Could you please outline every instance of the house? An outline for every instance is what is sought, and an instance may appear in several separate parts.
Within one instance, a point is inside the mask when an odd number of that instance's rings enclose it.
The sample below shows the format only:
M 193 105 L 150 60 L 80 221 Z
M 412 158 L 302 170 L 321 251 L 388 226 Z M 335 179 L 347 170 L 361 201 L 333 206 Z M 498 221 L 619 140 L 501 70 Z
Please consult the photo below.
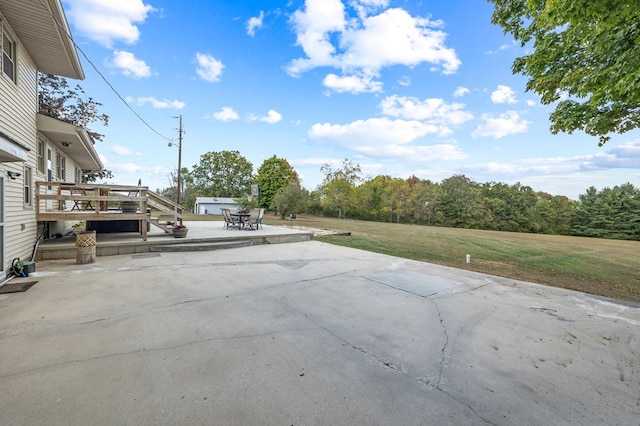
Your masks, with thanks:
M 41 233 L 46 237 L 57 234 L 70 227 L 70 223 L 62 221 L 37 223 L 35 199 L 35 181 L 75 183 L 82 181 L 83 170 L 98 171 L 104 168 L 90 138 L 84 129 L 71 124 L 38 114 L 38 71 L 79 80 L 84 79 L 84 73 L 73 42 L 63 8 L 60 0 L 25 1 L 21 0 L 0 0 L 0 49 L 3 57 L 0 63 L 0 261 L 3 266 L 0 271 L 0 282 L 7 275 L 15 258 L 30 260 L 37 238 Z
M 194 214 L 213 214 L 220 215 L 222 214 L 221 209 L 224 208 L 228 208 L 234 210 L 242 208 L 233 198 L 227 198 L 219 197 L 215 198 L 209 197 L 196 197 L 194 208 Z

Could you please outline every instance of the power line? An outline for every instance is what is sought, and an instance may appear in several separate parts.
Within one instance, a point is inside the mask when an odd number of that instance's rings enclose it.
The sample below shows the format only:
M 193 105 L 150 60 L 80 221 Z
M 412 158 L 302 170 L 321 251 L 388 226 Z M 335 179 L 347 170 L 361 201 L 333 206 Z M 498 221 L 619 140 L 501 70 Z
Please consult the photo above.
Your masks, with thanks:
M 71 35 L 57 19 L 44 3 L 43 0 L 39 0 L 40 3 L 50 15 L 56 24 L 63 32 L 78 51 L 80 51 L 85 59 L 108 86 L 116 95 L 138 119 L 152 131 L 162 138 L 168 141 L 173 141 L 174 139 L 166 137 L 152 127 L 145 119 L 141 117 L 125 99 L 121 95 L 89 58 L 85 53 L 75 42 Z

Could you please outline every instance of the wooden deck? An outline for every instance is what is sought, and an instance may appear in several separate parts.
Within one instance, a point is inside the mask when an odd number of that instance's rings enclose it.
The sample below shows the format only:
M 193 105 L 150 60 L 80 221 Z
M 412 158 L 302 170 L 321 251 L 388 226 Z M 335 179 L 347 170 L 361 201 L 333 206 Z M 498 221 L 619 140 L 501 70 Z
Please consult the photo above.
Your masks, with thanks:
M 147 223 L 152 221 L 150 216 L 147 212 L 147 208 L 155 208 L 165 215 L 174 217 L 175 222 L 182 222 L 183 207 L 150 191 L 147 187 L 139 186 L 112 185 L 70 184 L 56 182 L 36 182 L 36 221 L 50 222 L 59 221 L 110 221 L 137 220 L 139 224 L 139 231 L 143 240 L 147 241 Z

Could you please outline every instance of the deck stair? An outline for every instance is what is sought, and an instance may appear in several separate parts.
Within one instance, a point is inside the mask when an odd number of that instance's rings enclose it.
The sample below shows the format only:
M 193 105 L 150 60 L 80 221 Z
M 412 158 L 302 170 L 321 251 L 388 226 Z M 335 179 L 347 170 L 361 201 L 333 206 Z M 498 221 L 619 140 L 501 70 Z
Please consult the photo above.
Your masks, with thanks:
M 155 226 L 161 229 L 168 234 L 172 234 L 172 224 L 178 223 L 182 224 L 183 217 L 182 216 L 185 208 L 171 200 L 151 191 L 147 191 L 147 205 L 152 208 L 152 214 L 155 213 L 155 217 L 153 215 L 149 218 L 149 222 Z M 170 224 L 167 222 L 173 222 Z

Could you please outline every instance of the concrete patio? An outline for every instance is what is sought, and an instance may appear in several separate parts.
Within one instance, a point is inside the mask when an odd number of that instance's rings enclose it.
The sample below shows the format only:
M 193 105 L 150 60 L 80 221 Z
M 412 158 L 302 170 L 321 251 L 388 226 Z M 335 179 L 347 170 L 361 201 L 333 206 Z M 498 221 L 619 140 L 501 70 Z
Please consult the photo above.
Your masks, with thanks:
M 97 233 L 96 256 L 108 256 L 122 254 L 144 253 L 156 251 L 204 251 L 222 248 L 241 247 L 250 245 L 275 244 L 308 241 L 312 239 L 313 233 L 306 231 L 302 231 L 285 226 L 275 226 L 263 225 L 260 229 L 252 230 L 226 229 L 223 221 L 185 221 L 184 225 L 188 226 L 189 230 L 186 238 L 177 238 L 154 226 L 150 226 L 146 241 L 141 240 L 139 234 L 134 232 L 126 233 Z M 36 258 L 39 261 L 45 260 L 76 259 L 75 235 L 71 234 L 64 237 L 49 240 L 39 245 Z
M 72 260 L 38 262 L 38 271 L 25 279 L 39 281 L 25 293 L 0 295 L 0 410 L 3 424 L 94 425 L 504 425 L 637 425 L 640 418 L 640 307 L 564 290 L 308 241 L 304 242 L 187 253 L 147 253 L 98 257 L 94 264 L 78 265 Z

